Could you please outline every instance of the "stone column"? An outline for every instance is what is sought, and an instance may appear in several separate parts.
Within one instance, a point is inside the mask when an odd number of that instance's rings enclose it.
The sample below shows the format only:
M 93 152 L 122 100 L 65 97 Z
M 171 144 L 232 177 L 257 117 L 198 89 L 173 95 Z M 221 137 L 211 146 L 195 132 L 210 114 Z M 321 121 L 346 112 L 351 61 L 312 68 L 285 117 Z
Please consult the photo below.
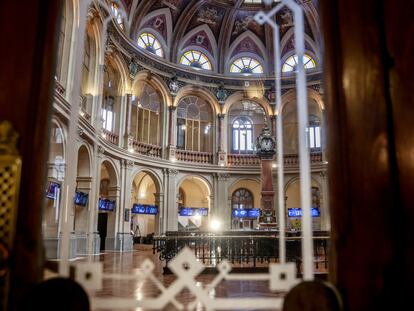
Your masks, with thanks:
M 126 116 L 124 129 L 123 138 L 123 147 L 126 149 L 130 149 L 132 146 L 132 142 L 133 138 L 131 136 L 131 124 L 132 104 L 132 94 L 128 93 L 125 95 L 126 99 Z
M 164 214 L 166 218 L 166 226 L 165 231 L 178 231 L 178 212 L 177 197 L 177 193 L 176 178 L 178 174 L 178 170 L 174 169 L 166 169 L 165 172 L 167 179 L 167 187 L 166 191 L 167 197 L 166 206 Z
M 87 254 L 87 243 L 88 221 L 89 215 L 88 213 L 89 201 L 87 206 L 76 206 L 75 204 L 74 211 L 74 231 L 76 236 L 77 242 L 77 254 L 83 255 Z M 91 195 L 92 185 L 92 177 L 77 177 L 77 190 L 88 194 L 89 199 Z
M 226 114 L 219 114 L 217 115 L 218 119 L 218 165 L 223 166 L 225 166 L 226 160 L 226 152 L 224 151 L 223 144 L 223 122 L 225 115 Z
M 175 160 L 176 142 L 175 136 L 176 116 L 175 112 L 177 108 L 176 106 L 169 106 L 168 108 L 169 112 L 168 131 L 168 159 L 173 160 Z
M 214 217 L 221 221 L 222 225 L 222 230 L 227 230 L 231 229 L 231 209 L 228 204 L 228 181 L 231 174 L 225 173 L 219 173 L 216 175 L 217 181 L 217 200 L 218 204 L 214 210 Z
M 161 235 L 165 233 L 165 229 L 163 221 L 164 221 L 163 217 L 164 213 L 164 194 L 162 193 L 156 193 L 155 196 L 155 205 L 159 206 L 158 207 L 158 213 L 155 217 L 155 235 Z
M 117 211 L 118 219 L 117 237 L 115 246 L 116 250 L 124 251 L 128 251 L 133 249 L 133 239 L 130 233 L 131 204 L 132 171 L 134 164 L 132 161 L 123 159 L 121 162 L 121 193 L 120 200 Z

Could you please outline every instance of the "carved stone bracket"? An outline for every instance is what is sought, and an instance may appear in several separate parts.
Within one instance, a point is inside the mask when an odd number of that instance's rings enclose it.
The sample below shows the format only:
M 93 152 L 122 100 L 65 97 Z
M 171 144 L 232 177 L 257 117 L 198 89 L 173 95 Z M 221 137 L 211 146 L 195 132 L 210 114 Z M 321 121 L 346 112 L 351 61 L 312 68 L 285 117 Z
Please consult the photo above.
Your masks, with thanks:
M 228 181 L 228 178 L 229 180 L 230 174 L 228 173 L 217 173 L 217 177 L 219 181 Z
M 177 176 L 179 172 L 177 169 L 173 169 L 169 168 L 168 170 L 167 168 L 167 174 L 170 176 Z

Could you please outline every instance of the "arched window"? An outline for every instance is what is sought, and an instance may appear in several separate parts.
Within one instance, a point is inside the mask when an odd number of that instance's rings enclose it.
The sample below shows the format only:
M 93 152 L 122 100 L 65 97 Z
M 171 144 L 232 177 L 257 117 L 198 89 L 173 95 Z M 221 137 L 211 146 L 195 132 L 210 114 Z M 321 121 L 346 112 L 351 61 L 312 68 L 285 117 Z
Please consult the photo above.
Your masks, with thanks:
M 154 145 L 160 145 L 160 122 L 161 100 L 159 95 L 156 90 L 146 83 L 134 90 L 134 94 L 132 100 L 131 127 L 131 133 L 136 141 Z
M 112 2 L 111 5 L 111 9 L 115 17 L 116 23 L 123 31 L 124 29 L 124 25 L 121 13 L 120 14 L 120 9 L 118 5 L 114 2 Z
M 298 62 L 298 57 L 297 55 L 293 55 L 288 58 L 287 59 L 283 65 L 282 70 L 282 72 L 291 72 L 296 71 Z M 314 60 L 309 55 L 305 54 L 303 58 L 304 68 L 307 69 L 315 68 L 316 64 Z
M 206 55 L 198 51 L 195 50 L 191 50 L 186 52 L 181 56 L 180 63 L 184 65 L 190 66 L 197 69 L 212 70 L 212 66 L 210 61 Z
M 212 109 L 209 103 L 195 96 L 188 96 L 180 100 L 177 111 L 177 148 L 192 151 L 211 152 L 212 148 Z
M 106 61 L 104 68 L 104 77 L 103 96 L 101 114 L 103 122 L 103 129 L 111 132 L 115 132 L 117 128 L 117 124 L 118 106 L 117 101 L 119 97 L 119 92 L 118 84 L 120 80 L 120 76 L 118 70 L 113 67 L 111 63 Z
M 138 45 L 139 47 L 148 51 L 151 53 L 156 55 L 160 57 L 164 57 L 164 52 L 159 41 L 160 40 L 157 40 L 155 36 L 149 33 L 143 33 L 139 36 L 138 41 Z
M 249 118 L 245 117 L 239 117 L 233 122 L 232 129 L 232 135 L 233 139 L 232 152 L 235 153 L 253 153 L 253 126 L 252 122 Z
M 61 20 L 58 45 L 57 65 L 56 70 L 56 79 L 60 81 L 61 80 L 62 68 L 63 53 L 65 40 L 65 36 L 66 18 L 66 8 L 64 4 L 63 8 Z
M 309 119 L 309 127 L 307 128 L 308 132 L 308 145 L 311 151 L 320 151 L 321 149 L 321 130 L 320 123 L 319 119 L 315 116 L 310 114 Z
M 241 73 L 250 74 L 254 73 L 255 74 L 259 74 L 263 73 L 263 67 L 261 63 L 257 60 L 252 58 L 253 57 L 241 57 L 233 62 L 230 68 L 230 72 L 233 73 Z
M 90 38 L 88 34 L 85 34 L 84 51 L 83 59 L 82 76 L 81 94 L 85 94 L 88 83 L 89 75 L 90 71 L 91 55 L 91 43 Z
M 253 197 L 252 193 L 248 190 L 244 188 L 240 188 L 233 192 L 232 199 L 232 209 L 249 209 L 253 208 Z
M 114 129 L 114 101 L 115 103 L 114 97 L 110 96 L 106 96 L 108 97 L 105 97 L 103 103 L 102 112 L 103 128 L 108 131 L 112 132 Z

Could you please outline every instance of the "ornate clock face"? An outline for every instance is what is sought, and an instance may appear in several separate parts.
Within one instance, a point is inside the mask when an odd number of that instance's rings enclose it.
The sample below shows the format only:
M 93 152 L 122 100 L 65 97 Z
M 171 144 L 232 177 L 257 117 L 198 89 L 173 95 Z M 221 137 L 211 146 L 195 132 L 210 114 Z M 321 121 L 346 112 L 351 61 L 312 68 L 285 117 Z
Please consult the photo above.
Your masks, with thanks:
M 270 138 L 263 138 L 261 142 L 261 149 L 267 151 L 272 150 L 274 148 L 274 144 L 272 139 Z

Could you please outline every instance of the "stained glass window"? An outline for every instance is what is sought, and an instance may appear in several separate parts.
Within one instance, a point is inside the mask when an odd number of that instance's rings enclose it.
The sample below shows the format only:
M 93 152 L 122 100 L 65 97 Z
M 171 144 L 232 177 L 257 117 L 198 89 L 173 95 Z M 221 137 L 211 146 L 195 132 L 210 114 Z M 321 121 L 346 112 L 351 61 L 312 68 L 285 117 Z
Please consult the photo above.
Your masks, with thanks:
M 251 73 L 258 74 L 263 73 L 263 67 L 261 63 L 257 60 L 250 57 L 242 57 L 234 61 L 230 68 L 230 72 L 233 73 L 242 73 L 253 74 Z
M 292 55 L 287 59 L 283 65 L 282 70 L 282 72 L 291 72 L 296 71 L 297 66 L 298 62 L 298 58 L 297 55 Z M 304 68 L 307 69 L 315 68 L 316 66 L 316 64 L 314 60 L 310 56 L 305 54 L 303 58 Z
M 164 52 L 159 41 L 160 40 L 157 40 L 155 36 L 149 33 L 143 33 L 139 36 L 138 41 L 138 46 L 160 57 L 164 57 Z
M 191 50 L 186 52 L 181 56 L 180 63 L 184 65 L 190 66 L 197 69 L 212 70 L 212 66 L 210 61 L 206 55 L 198 51 L 195 50 Z

